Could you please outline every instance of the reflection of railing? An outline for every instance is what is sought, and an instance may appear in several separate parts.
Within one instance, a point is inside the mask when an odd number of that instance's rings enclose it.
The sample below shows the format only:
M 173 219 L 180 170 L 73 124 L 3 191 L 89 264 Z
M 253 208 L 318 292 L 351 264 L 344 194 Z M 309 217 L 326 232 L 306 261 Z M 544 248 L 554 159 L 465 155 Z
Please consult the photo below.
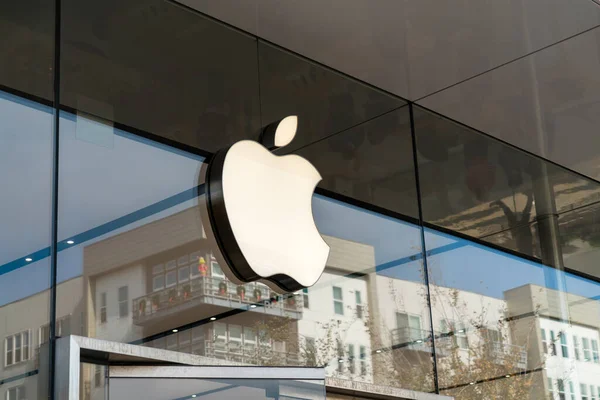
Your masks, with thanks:
M 259 365 L 298 366 L 302 364 L 297 353 L 274 351 L 270 345 L 262 344 L 251 344 L 238 342 L 230 340 L 229 342 L 218 340 L 205 340 L 205 355 L 209 357 L 250 364 Z
M 258 304 L 262 307 L 287 311 L 301 312 L 303 308 L 301 296 L 292 295 L 286 298 L 275 296 L 270 296 L 270 292 L 267 287 L 258 283 L 252 283 L 244 285 L 236 285 L 222 278 L 214 277 L 199 277 L 183 283 L 133 299 L 133 317 L 134 321 L 190 301 L 206 296 L 216 299 L 226 300 L 233 307 L 243 304 Z
M 497 342 L 492 342 L 488 344 L 488 353 L 496 364 L 513 363 L 518 368 L 525 369 L 527 366 L 527 353 L 524 347 L 516 345 Z
M 407 327 L 402 327 L 391 330 L 392 340 L 392 344 L 394 348 L 401 348 L 406 347 L 415 350 L 430 352 L 431 344 L 431 331 Z
M 392 344 L 393 349 L 406 349 L 428 353 L 432 352 L 431 330 L 406 327 L 391 330 Z M 449 338 L 436 334 L 436 354 L 439 356 L 443 356 L 447 355 L 447 348 L 443 345 L 448 342 Z

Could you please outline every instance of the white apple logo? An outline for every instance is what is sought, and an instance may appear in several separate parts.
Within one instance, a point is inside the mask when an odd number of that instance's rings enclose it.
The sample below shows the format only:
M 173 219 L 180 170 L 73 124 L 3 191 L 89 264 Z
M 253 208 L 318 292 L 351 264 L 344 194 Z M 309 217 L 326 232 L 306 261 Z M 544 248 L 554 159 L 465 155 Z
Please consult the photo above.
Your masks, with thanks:
M 330 249 L 317 230 L 312 213 L 312 194 L 321 177 L 319 173 L 309 161 L 297 155 L 276 156 L 259 143 L 249 140 L 244 140 L 216 153 L 207 170 L 207 203 L 210 222 L 217 244 L 228 267 L 239 281 L 248 282 L 263 279 L 273 283 L 285 291 L 293 291 L 314 285 L 324 270 Z M 282 147 L 290 143 L 295 135 L 297 127 L 297 116 L 289 116 L 265 129 L 261 141 L 269 148 Z

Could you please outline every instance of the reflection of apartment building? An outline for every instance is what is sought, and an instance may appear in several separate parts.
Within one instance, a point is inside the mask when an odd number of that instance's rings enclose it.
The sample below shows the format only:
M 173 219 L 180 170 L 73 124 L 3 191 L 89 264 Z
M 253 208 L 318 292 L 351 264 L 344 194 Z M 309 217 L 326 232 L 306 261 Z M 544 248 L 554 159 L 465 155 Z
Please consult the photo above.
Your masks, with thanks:
M 38 385 L 45 386 L 45 382 L 39 382 L 37 372 L 40 365 L 39 348 L 49 340 L 49 316 L 50 291 L 45 291 L 12 303 L 7 304 L 0 307 L 0 337 L 2 341 L 2 355 L 0 363 L 0 374 L 3 378 L 0 385 L 0 400 L 25 400 L 36 397 L 38 392 Z M 57 314 L 58 318 L 57 335 L 81 334 L 81 311 L 73 308 L 72 297 L 66 296 L 57 296 Z M 58 289 L 64 293 L 77 293 L 81 287 L 81 278 L 76 278 L 60 284 Z M 22 317 L 27 314 L 27 318 Z
M 182 212 L 84 247 L 84 285 L 86 289 L 87 331 L 90 336 L 116 341 L 129 342 L 150 337 L 190 323 L 195 326 L 151 340 L 146 345 L 238 362 L 262 365 L 312 365 L 327 363 L 331 375 L 369 381 L 371 345 L 365 321 L 368 307 L 367 278 L 361 272 L 374 267 L 373 247 L 334 238 L 326 238 L 332 248 L 326 271 L 314 287 L 291 295 L 280 295 L 261 283 L 235 285 L 227 279 L 216 259 L 200 225 L 196 209 L 189 209 Z M 346 274 L 354 274 L 350 280 Z
M 508 317 L 514 320 L 513 334 L 517 340 L 528 348 L 528 370 L 542 369 L 541 381 L 536 384 L 544 388 L 543 393 L 549 393 L 552 399 L 583 399 L 588 400 L 597 399 L 600 394 L 600 388 L 597 378 L 600 374 L 600 303 L 596 300 L 572 294 L 557 291 L 534 285 L 526 285 L 505 292 L 509 313 Z
M 430 291 L 433 315 L 429 314 L 426 286 L 422 283 L 374 274 L 375 254 L 372 246 L 332 237 L 325 237 L 331 248 L 327 268 L 319 281 L 311 288 L 289 295 L 279 295 L 261 283 L 236 285 L 228 280 L 217 262 L 198 222 L 196 208 L 184 211 L 83 247 L 83 276 L 60 284 L 58 290 L 58 335 L 74 333 L 120 342 L 132 342 L 159 334 L 144 345 L 246 364 L 287 366 L 326 365 L 328 377 L 349 381 L 373 383 L 383 386 L 397 386 L 403 377 L 397 373 L 422 365 L 424 372 L 431 372 L 432 336 L 430 327 L 432 318 L 440 382 L 459 385 L 470 384 L 448 367 L 456 355 L 469 371 L 468 379 L 477 382 L 533 371 L 531 385 L 542 399 L 548 392 L 560 399 L 562 394 L 580 399 L 597 400 L 600 392 L 594 377 L 600 375 L 600 306 L 597 301 L 529 285 L 506 291 L 502 299 L 431 284 Z M 37 350 L 49 337 L 48 293 L 43 292 L 0 308 L 0 327 L 3 346 L 1 370 L 4 377 L 19 377 L 37 369 Z M 35 375 L 27 378 L 5 379 L 0 386 L 0 399 L 26 399 L 26 393 L 39 383 Z M 101 368 L 90 372 L 84 391 L 90 393 L 102 384 Z M 79 297 L 84 299 L 76 310 L 67 306 Z M 472 366 L 483 360 L 488 367 L 475 370 Z M 30 316 L 25 323 L 20 317 L 25 311 Z M 171 330 L 189 325 L 177 333 Z
M 482 371 L 479 377 L 473 375 L 473 381 L 490 378 L 510 363 L 512 373 L 526 370 L 527 354 L 525 347 L 515 344 L 508 324 L 502 324 L 506 309 L 506 300 L 461 290 L 431 285 L 430 292 L 432 306 L 430 316 L 427 297 L 427 288 L 423 283 L 381 276 L 377 276 L 377 295 L 379 303 L 387 305 L 379 310 L 380 320 L 378 324 L 383 350 L 391 353 L 391 358 L 382 357 L 382 364 L 393 362 L 397 365 L 406 365 L 415 369 L 421 366 L 420 373 L 432 375 L 432 334 L 431 323 L 433 319 L 433 332 L 440 379 L 451 385 L 465 384 L 458 375 L 453 380 L 453 363 L 457 358 L 465 367 L 483 361 L 489 366 L 488 371 Z M 380 374 L 382 380 L 387 378 Z M 423 390 L 429 389 L 424 385 Z

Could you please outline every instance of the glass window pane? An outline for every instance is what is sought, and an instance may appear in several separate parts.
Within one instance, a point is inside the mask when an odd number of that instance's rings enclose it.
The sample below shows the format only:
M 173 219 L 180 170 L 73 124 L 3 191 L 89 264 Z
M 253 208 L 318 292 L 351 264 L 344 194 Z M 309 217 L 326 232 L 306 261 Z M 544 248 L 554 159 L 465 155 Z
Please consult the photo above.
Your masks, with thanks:
M 84 312 L 82 323 L 86 335 L 116 342 L 139 343 L 203 355 L 218 362 L 226 360 L 261 366 L 333 366 L 337 356 L 337 339 L 349 333 L 350 339 L 342 341 L 342 360 L 350 343 L 364 355 L 360 381 L 373 383 L 377 378 L 392 387 L 431 392 L 435 389 L 429 323 L 419 227 L 409 110 L 404 101 L 301 58 L 263 44 L 252 37 L 167 2 L 153 0 L 139 9 L 128 0 L 118 3 L 98 3 L 89 8 L 73 3 L 65 4 L 64 60 L 67 69 L 86 72 L 62 76 L 65 107 L 61 115 L 59 238 L 75 242 L 58 256 L 59 275 L 65 277 L 57 289 L 57 302 Z M 316 284 L 309 288 L 310 308 L 302 308 L 303 298 L 273 291 L 263 284 L 245 283 L 245 298 L 241 301 L 231 274 L 210 237 L 214 230 L 203 217 L 205 157 L 244 138 L 256 139 L 263 126 L 293 111 L 301 116 L 297 142 L 275 154 L 299 154 L 314 164 L 323 178 L 312 198 L 314 222 L 331 249 L 326 268 Z M 396 293 L 412 296 L 407 312 L 420 318 L 420 343 L 409 348 L 397 346 L 406 338 L 389 335 L 394 326 L 396 305 L 402 303 Z M 303 338 L 314 337 L 315 349 L 311 357 L 302 351 Z M 88 299 L 99 300 L 100 293 L 107 293 L 106 308 L 89 307 Z M 128 286 L 127 300 L 117 305 L 119 287 Z M 171 331 L 192 327 L 190 340 Z M 297 90 L 292 98 L 272 95 Z M 308 247 L 301 257 L 309 261 L 312 254 Z M 276 250 L 264 243 L 265 256 Z M 243 346 L 257 341 L 254 352 Z M 359 321 L 357 304 L 365 310 Z M 266 62 L 258 74 L 258 59 Z M 135 36 L 136 49 L 129 48 Z
M 433 321 L 470 321 L 464 339 L 457 335 L 436 339 L 439 383 L 443 393 L 456 393 L 457 398 L 487 398 L 502 397 L 497 390 L 501 387 L 514 398 L 530 398 L 532 392 L 539 392 L 546 378 L 552 374 L 552 368 L 570 357 L 570 331 L 578 335 L 583 359 L 592 360 L 591 339 L 598 335 L 589 330 L 589 320 L 598 306 L 597 294 L 600 287 L 590 269 L 583 275 L 580 267 L 586 264 L 578 255 L 578 243 L 589 243 L 596 219 L 592 210 L 580 215 L 569 215 L 571 207 L 587 208 L 597 196 L 600 185 L 429 111 L 414 107 L 414 119 L 424 223 L 429 224 L 425 231 Z M 516 377 L 534 364 L 542 368 L 540 376 Z M 443 330 L 446 326 L 440 323 L 433 331 Z M 490 380 L 495 384 L 470 384 Z M 445 388 L 460 387 L 463 393 Z M 576 359 L 578 345 L 573 337 Z M 595 244 L 587 247 L 594 254 Z M 456 365 L 452 360 L 464 360 Z
M 48 323 L 50 315 L 50 286 L 51 282 L 50 253 L 52 226 L 52 213 L 54 118 L 54 96 L 55 0 L 41 1 L 24 0 L 19 2 L 0 2 L 0 95 L 0 182 L 2 187 L 0 217 L 0 341 L 2 347 L 0 354 L 0 398 L 21 399 L 17 388 L 29 387 L 28 397 L 32 399 L 45 398 L 47 394 L 38 386 L 39 376 L 48 376 L 50 361 L 46 352 L 41 352 L 37 363 L 31 362 L 13 365 L 34 356 L 29 348 L 29 334 L 21 335 L 24 330 L 29 329 L 36 333 L 34 340 L 37 346 L 39 328 Z

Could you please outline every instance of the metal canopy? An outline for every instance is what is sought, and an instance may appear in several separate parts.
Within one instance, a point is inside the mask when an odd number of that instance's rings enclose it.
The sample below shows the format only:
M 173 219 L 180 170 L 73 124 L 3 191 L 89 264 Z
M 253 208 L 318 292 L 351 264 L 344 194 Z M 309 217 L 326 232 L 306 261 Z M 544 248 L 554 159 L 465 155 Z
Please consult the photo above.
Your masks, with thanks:
M 260 367 L 215 360 L 210 358 L 165 350 L 72 335 L 57 339 L 56 350 L 56 392 L 57 398 L 68 400 L 78 400 L 80 392 L 80 362 L 86 362 L 109 365 L 109 376 L 116 378 L 138 377 L 155 378 L 257 379 L 304 380 L 325 380 L 324 368 L 286 367 Z

